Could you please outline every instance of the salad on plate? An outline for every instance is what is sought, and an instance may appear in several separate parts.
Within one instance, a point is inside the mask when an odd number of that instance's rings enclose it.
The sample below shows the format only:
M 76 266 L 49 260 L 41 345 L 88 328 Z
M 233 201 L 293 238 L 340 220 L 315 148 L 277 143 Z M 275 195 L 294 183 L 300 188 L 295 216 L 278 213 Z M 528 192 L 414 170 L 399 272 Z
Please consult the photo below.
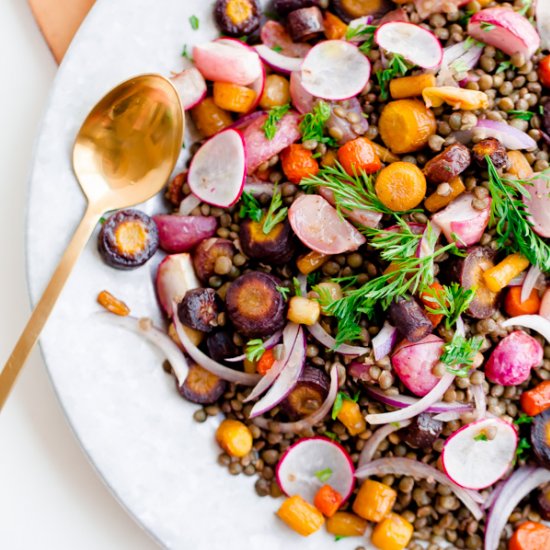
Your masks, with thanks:
M 187 170 L 174 176 L 166 188 L 166 210 L 151 217 L 136 209 L 117 211 L 102 221 L 98 244 L 102 259 L 115 269 L 135 269 L 162 253 L 154 284 L 167 325 L 155 327 L 149 318 L 132 316 L 129 306 L 104 289 L 98 296 L 105 320 L 138 333 L 162 351 L 181 397 L 200 406 L 193 415 L 196 422 L 215 422 L 220 465 L 233 475 L 255 476 L 258 497 L 272 496 L 281 527 L 304 537 L 324 529 L 336 539 L 355 536 L 358 550 L 365 546 L 388 550 L 439 548 L 543 550 L 550 544 L 550 413 L 550 166 L 550 2 L 477 0 L 274 0 L 268 12 L 255 0 L 216 0 L 211 8 L 220 33 L 213 41 L 190 45 L 201 20 L 191 16 L 183 53 L 185 69 L 170 76 L 199 139 L 185 145 L 190 152 Z

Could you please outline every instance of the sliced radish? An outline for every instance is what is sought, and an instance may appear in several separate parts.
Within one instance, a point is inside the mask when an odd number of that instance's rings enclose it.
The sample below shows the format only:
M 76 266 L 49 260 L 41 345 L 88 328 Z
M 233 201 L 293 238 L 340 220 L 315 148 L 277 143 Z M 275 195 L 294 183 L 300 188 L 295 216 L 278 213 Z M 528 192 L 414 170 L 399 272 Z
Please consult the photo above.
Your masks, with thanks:
M 533 181 L 533 186 L 526 188 L 531 197 L 523 197 L 523 200 L 530 215 L 530 219 L 533 224 L 534 229 L 541 237 L 550 238 L 550 180 L 546 178 L 540 177 Z
M 178 211 L 180 215 L 190 215 L 193 210 L 199 205 L 201 201 L 194 195 L 191 193 L 185 197 L 180 203 L 179 209 Z
M 290 94 L 292 103 L 295 108 L 300 114 L 305 114 L 313 110 L 314 97 L 303 87 L 300 71 L 292 71 L 290 78 Z
M 382 218 L 382 214 L 372 210 L 356 208 L 352 210 L 342 208 L 342 213 L 351 221 L 360 227 L 369 227 L 373 228 L 377 227 Z M 326 187 L 321 186 L 317 188 L 317 192 L 333 206 L 335 206 L 336 202 L 334 198 L 334 193 Z
M 246 151 L 243 137 L 241 133 L 232 129 L 227 129 L 215 135 L 202 145 L 193 158 L 188 173 L 188 183 L 192 192 L 202 201 L 215 206 L 228 207 L 237 202 L 242 192 L 246 176 Z
M 199 70 L 195 67 L 191 67 L 171 77 L 170 79 L 179 94 L 183 109 L 187 110 L 190 109 L 196 105 L 206 96 L 207 90 L 205 79 Z
M 279 72 L 286 74 L 300 70 L 303 62 L 303 58 L 290 57 L 282 54 L 262 44 L 254 46 L 254 48 L 262 60 L 273 69 Z
M 200 284 L 193 267 L 193 263 L 190 254 L 186 253 L 168 255 L 159 265 L 156 276 L 156 289 L 159 302 L 166 313 L 168 317 L 172 317 L 172 302 L 180 303 L 187 290 L 198 288 Z
M 277 130 L 275 136 L 270 141 L 266 136 L 263 127 L 267 117 L 267 114 L 255 120 L 243 130 L 243 135 L 247 156 L 246 168 L 249 175 L 253 173 L 261 164 L 279 153 L 285 148 L 299 139 L 301 135 L 299 128 L 299 114 L 293 111 L 289 111 L 277 124 Z
M 228 82 L 245 86 L 251 84 L 261 77 L 263 68 L 259 56 L 253 51 L 246 48 L 238 49 L 229 45 L 217 42 L 211 42 L 196 46 L 193 48 L 193 56 L 196 67 L 206 79 L 214 81 Z
M 214 235 L 217 228 L 218 223 L 216 218 L 212 216 L 188 216 L 177 214 L 162 214 L 152 216 L 158 229 L 159 238 L 159 242 L 161 249 L 169 253 L 177 253 L 186 252 L 190 250 L 202 241 Z
M 449 242 L 456 241 L 457 247 L 463 247 L 475 244 L 480 240 L 489 222 L 491 207 L 490 201 L 485 209 L 481 210 L 477 210 L 472 207 L 473 194 L 468 193 L 464 193 L 454 200 L 443 210 L 435 214 L 432 218 L 432 223 L 440 228 Z
M 256 94 L 256 98 L 252 105 L 250 112 L 254 110 L 258 106 L 265 87 L 266 79 L 266 73 L 264 65 L 261 63 L 261 75 L 253 82 L 249 86 Z M 235 48 L 243 50 L 244 49 L 249 51 L 255 53 L 254 49 L 241 41 L 233 38 L 224 37 L 216 39 L 216 42 Z
M 496 7 L 481 10 L 474 14 L 470 19 L 467 30 L 468 34 L 474 38 L 498 49 L 511 56 L 517 53 L 523 54 L 527 60 L 532 57 L 540 45 L 540 38 L 536 30 L 526 17 L 509 8 Z M 537 3 L 545 3 L 545 0 Z
M 279 50 L 281 54 L 290 57 L 303 58 L 311 48 L 311 45 L 306 43 L 295 43 L 282 24 L 273 20 L 269 20 L 262 27 L 260 35 L 261 42 L 266 46 L 272 49 L 275 48 Z
M 539 315 L 545 319 L 549 321 L 550 321 L 550 288 L 548 289 L 547 289 L 543 295 L 540 308 Z
M 348 499 L 352 492 L 355 484 L 354 474 L 355 470 L 350 456 L 341 445 L 329 439 L 322 437 L 314 437 L 300 440 L 289 448 L 280 459 L 276 469 L 277 481 L 282 491 L 288 496 L 299 495 L 307 501 L 312 503 L 317 492 L 321 486 L 328 484 L 342 495 L 344 502 Z M 320 481 L 319 477 L 325 480 Z
M 406 59 L 413 64 L 426 69 L 432 69 L 439 66 L 443 58 L 443 49 L 439 40 L 433 33 L 415 24 L 397 21 L 382 24 L 375 33 L 375 41 L 380 47 L 389 52 L 402 55 Z
M 306 339 L 302 328 L 299 327 L 292 349 L 288 355 L 286 362 L 277 378 L 263 397 L 255 404 L 250 413 L 250 418 L 254 418 L 267 412 L 284 400 L 294 387 L 302 372 L 305 363 L 306 353 Z
M 311 195 L 302 195 L 292 203 L 288 213 L 288 218 L 293 230 L 303 244 L 312 250 L 325 254 L 332 255 L 356 250 L 367 241 L 364 236 L 348 222 L 342 219 L 334 208 L 321 196 L 313 194 Z
M 301 69 L 302 83 L 304 88 L 313 96 L 330 100 L 343 100 L 356 96 L 364 89 L 370 77 L 371 67 L 369 60 L 354 44 L 340 40 L 328 40 L 319 43 L 312 48 L 305 58 Z
M 550 3 L 541 0 L 541 1 L 536 2 L 536 15 L 537 29 L 541 39 L 541 47 L 544 49 L 550 49 Z
M 505 475 L 514 459 L 518 441 L 517 432 L 512 425 L 499 418 L 487 418 L 467 425 L 453 433 L 446 441 L 441 456 L 442 466 L 449 478 L 457 484 L 467 489 L 483 489 L 492 485 Z

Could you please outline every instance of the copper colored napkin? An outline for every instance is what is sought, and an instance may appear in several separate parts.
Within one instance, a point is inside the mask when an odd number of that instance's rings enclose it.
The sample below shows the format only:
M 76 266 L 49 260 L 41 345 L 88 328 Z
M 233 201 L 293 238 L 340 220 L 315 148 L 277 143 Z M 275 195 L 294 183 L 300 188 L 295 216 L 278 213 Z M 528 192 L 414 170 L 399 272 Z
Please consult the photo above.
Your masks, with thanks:
M 60 63 L 73 37 L 81 23 L 92 6 L 95 0 L 28 0 L 31 8 L 41 30 L 57 62 Z

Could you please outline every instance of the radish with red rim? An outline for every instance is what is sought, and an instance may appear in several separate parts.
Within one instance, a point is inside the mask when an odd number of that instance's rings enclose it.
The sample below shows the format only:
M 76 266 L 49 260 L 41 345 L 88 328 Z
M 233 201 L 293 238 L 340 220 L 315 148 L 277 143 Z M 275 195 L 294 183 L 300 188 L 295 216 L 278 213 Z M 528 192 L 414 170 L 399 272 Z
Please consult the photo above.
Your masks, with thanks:
M 327 438 L 321 437 L 314 437 L 300 440 L 289 448 L 280 459 L 276 469 L 277 481 L 282 491 L 288 496 L 299 495 L 307 501 L 312 502 L 319 488 L 327 483 L 342 495 L 344 502 L 348 499 L 353 491 L 355 483 L 353 463 L 350 456 L 341 445 Z
M 529 217 L 530 222 L 532 222 L 534 231 L 542 237 L 550 238 L 550 180 L 546 177 L 539 177 L 533 180 L 533 185 L 527 188 L 530 197 L 523 196 L 523 201 L 526 207 Z
M 189 251 L 202 241 L 214 235 L 218 225 L 216 218 L 212 216 L 188 216 L 177 214 L 160 214 L 153 217 L 158 229 L 159 238 L 159 242 L 161 249 L 169 253 L 180 253 Z
M 246 177 L 246 153 L 244 140 L 241 133 L 231 128 L 218 133 L 203 144 L 192 159 L 188 174 L 188 183 L 192 192 L 202 201 L 215 206 L 228 207 L 236 203 L 240 197 Z
M 294 71 L 299 71 L 303 62 L 302 58 L 291 57 L 282 54 L 262 44 L 254 46 L 254 49 L 263 61 L 274 70 L 285 74 L 289 74 Z
M 328 40 L 319 43 L 312 48 L 304 59 L 301 68 L 302 86 L 313 96 L 329 100 L 344 100 L 358 95 L 365 87 L 370 79 L 371 67 L 369 60 L 354 44 L 341 40 Z
M 541 47 L 544 49 L 550 49 L 550 3 L 541 0 L 541 1 L 536 2 L 536 13 L 537 29 L 541 39 Z
M 312 46 L 304 42 L 294 42 L 289 34 L 281 23 L 269 19 L 263 26 L 261 30 L 260 37 L 262 44 L 272 49 L 276 49 L 282 54 L 289 57 L 303 58 L 311 48 Z
M 168 255 L 158 266 L 156 277 L 156 289 L 158 299 L 163 309 L 169 317 L 172 317 L 172 302 L 180 303 L 187 291 L 199 287 L 200 283 L 195 273 L 192 260 L 190 254 L 186 253 Z
M 408 61 L 413 64 L 426 69 L 433 69 L 437 67 L 441 64 L 443 57 L 443 49 L 439 40 L 433 33 L 417 25 L 405 22 L 394 21 L 383 24 L 379 27 L 375 34 L 375 41 L 382 48 L 388 52 L 401 55 Z
M 499 418 L 487 418 L 467 425 L 453 433 L 446 441 L 441 456 L 443 469 L 452 481 L 464 488 L 478 490 L 491 486 L 504 476 L 513 463 L 518 442 L 518 435 L 513 425 Z
M 197 68 L 191 67 L 177 74 L 173 75 L 170 79 L 172 83 L 178 92 L 184 110 L 190 109 L 197 105 L 207 95 L 207 86 L 204 77 Z
M 290 88 L 289 90 L 292 104 L 297 111 L 301 114 L 309 113 L 313 108 L 314 98 L 303 86 L 300 71 L 293 71 L 290 76 Z

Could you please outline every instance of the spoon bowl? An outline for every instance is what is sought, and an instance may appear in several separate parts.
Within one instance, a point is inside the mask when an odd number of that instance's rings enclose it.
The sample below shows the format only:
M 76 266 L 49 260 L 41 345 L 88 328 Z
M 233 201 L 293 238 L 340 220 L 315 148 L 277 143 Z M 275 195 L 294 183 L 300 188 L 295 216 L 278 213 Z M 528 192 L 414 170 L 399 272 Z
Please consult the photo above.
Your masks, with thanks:
M 75 139 L 72 158 L 74 172 L 88 201 L 85 213 L 45 290 L 0 375 L 0 411 L 8 397 L 18 375 L 37 340 L 65 284 L 72 269 L 102 214 L 110 210 L 125 208 L 144 202 L 159 192 L 165 184 L 174 168 L 182 147 L 184 131 L 184 115 L 178 92 L 166 77 L 155 74 L 145 74 L 130 79 L 117 86 L 101 99 L 86 118 Z

